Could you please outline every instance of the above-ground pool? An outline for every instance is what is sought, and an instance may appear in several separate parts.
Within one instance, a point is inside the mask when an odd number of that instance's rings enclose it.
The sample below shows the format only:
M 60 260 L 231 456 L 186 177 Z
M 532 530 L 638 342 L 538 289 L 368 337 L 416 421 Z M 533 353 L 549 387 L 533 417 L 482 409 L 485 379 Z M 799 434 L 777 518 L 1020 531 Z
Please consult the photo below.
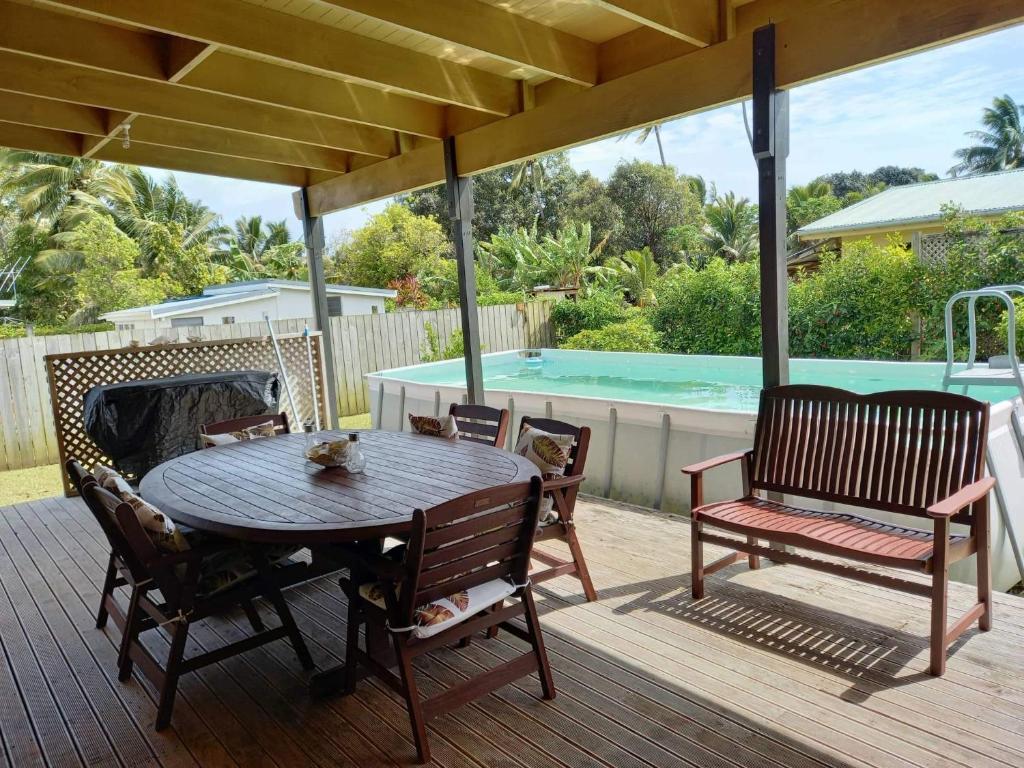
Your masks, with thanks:
M 583 488 L 586 492 L 668 511 L 689 511 L 689 487 L 679 468 L 691 462 L 751 446 L 761 381 L 761 358 L 622 353 L 546 349 L 489 354 L 483 357 L 485 398 L 487 405 L 510 408 L 514 425 L 523 415 L 551 417 L 591 428 L 592 434 Z M 460 359 L 383 371 L 369 376 L 374 425 L 386 429 L 408 429 L 406 413 L 425 415 L 446 412 L 449 403 L 461 401 L 466 393 L 464 363 Z M 994 583 L 1005 589 L 1020 579 L 1016 556 L 1008 542 L 1003 519 L 1020 520 L 1015 528 L 1024 531 L 1024 467 L 1009 424 L 1016 388 L 974 386 L 966 394 L 993 403 L 988 451 L 1004 496 L 1015 507 L 1006 511 L 993 499 Z M 790 361 L 791 382 L 834 386 L 864 394 L 893 389 L 941 390 L 945 364 L 801 359 Z M 736 496 L 740 490 L 739 475 L 734 466 L 708 474 L 704 489 L 708 501 Z M 973 561 L 955 564 L 953 577 L 973 581 Z M 509 448 L 517 430 L 509 430 Z M 919 527 L 927 521 L 909 521 Z

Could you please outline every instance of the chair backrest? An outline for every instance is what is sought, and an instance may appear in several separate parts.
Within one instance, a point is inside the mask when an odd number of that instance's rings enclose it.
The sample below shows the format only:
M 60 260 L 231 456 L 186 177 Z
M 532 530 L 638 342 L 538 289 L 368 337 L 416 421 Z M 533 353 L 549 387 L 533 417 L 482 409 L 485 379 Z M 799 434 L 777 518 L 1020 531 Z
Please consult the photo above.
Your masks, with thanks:
M 925 517 L 927 507 L 983 477 L 987 441 L 989 405 L 961 395 L 926 391 L 891 391 L 866 396 L 835 388 L 809 385 L 789 385 L 762 390 L 750 478 L 752 489 L 777 492 Z M 953 518 L 958 522 L 971 522 L 970 510 Z
M 589 427 L 583 426 L 577 427 L 562 421 L 546 418 L 523 416 L 520 425 L 520 434 L 524 426 L 528 425 L 549 433 L 563 435 L 573 435 L 573 440 L 565 471 L 565 476 L 574 476 L 582 474 L 585 468 L 591 432 Z
M 94 476 L 86 471 L 76 459 L 70 459 L 65 463 L 68 474 L 95 519 L 103 531 L 113 552 L 125 565 L 138 582 L 149 576 L 149 569 L 144 565 L 151 557 L 160 555 L 142 527 L 130 506 L 108 491 L 100 487 Z M 122 507 L 127 511 L 127 515 L 118 511 Z
M 277 434 L 288 434 L 290 430 L 287 414 L 283 413 L 249 416 L 225 420 L 204 425 L 200 428 L 203 434 L 212 435 L 226 434 L 267 423 L 268 421 L 273 423 Z
M 499 447 L 503 446 L 506 438 L 510 414 L 509 409 L 501 409 L 480 405 L 451 403 L 449 414 L 454 417 L 459 433 L 459 439 Z
M 532 548 L 539 521 L 541 490 L 541 478 L 535 477 L 528 482 L 494 487 L 469 494 L 426 510 L 416 510 L 405 561 L 408 572 L 399 599 L 399 612 L 406 626 L 412 625 L 416 607 L 496 579 L 506 579 L 516 586 L 527 583 Z

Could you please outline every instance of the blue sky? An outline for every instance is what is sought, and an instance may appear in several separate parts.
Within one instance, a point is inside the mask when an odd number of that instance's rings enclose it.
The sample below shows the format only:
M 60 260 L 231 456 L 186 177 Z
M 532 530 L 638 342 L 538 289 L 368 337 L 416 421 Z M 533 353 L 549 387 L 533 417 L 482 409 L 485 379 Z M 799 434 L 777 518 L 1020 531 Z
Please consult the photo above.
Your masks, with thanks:
M 881 165 L 918 166 L 943 176 L 954 162 L 953 151 L 965 144 L 964 132 L 977 128 L 982 109 L 996 96 L 1007 93 L 1024 103 L 1024 26 L 1020 26 L 797 88 L 790 92 L 791 146 L 788 169 L 788 184 L 802 184 L 823 173 L 845 170 L 869 171 Z M 733 190 L 746 197 L 756 197 L 756 173 L 743 125 L 741 109 L 737 104 L 665 124 L 662 137 L 668 161 L 687 174 L 699 174 L 723 192 Z M 190 174 L 175 174 L 189 196 L 200 199 L 230 222 L 242 214 L 287 220 L 296 236 L 302 231 L 291 210 L 291 188 Z M 606 179 L 618 161 L 635 157 L 656 162 L 658 158 L 653 138 L 643 145 L 613 138 L 570 150 L 571 164 Z M 329 215 L 325 222 L 329 240 L 345 229 L 356 228 L 387 203 L 382 202 Z

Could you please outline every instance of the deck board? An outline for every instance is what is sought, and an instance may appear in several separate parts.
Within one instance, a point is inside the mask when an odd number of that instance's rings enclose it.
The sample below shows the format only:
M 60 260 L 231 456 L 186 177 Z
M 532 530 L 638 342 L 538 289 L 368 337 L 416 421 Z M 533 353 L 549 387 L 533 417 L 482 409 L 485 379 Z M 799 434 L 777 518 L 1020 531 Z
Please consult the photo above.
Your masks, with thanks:
M 769 566 L 753 572 L 738 564 L 709 578 L 706 599 L 696 604 L 689 598 L 688 527 L 685 520 L 588 498 L 577 512 L 580 535 L 601 600 L 588 605 L 571 577 L 548 582 L 536 591 L 558 694 L 554 702 L 539 701 L 537 679 L 529 677 L 435 721 L 430 727 L 435 764 L 449 768 L 565 766 L 822 768 L 826 766 L 1024 767 L 1024 676 L 1024 599 L 998 594 L 993 632 L 968 631 L 956 645 L 944 679 L 927 676 L 927 600 L 790 566 Z M 0 509 L 0 768 L 28 766 L 281 766 L 393 766 L 409 764 L 414 756 L 404 705 L 379 682 L 363 681 L 354 696 L 313 701 L 288 643 L 277 642 L 184 677 L 172 729 L 156 734 L 154 693 L 138 676 L 126 685 L 115 679 L 117 629 L 95 630 L 93 620 L 108 549 L 80 499 L 45 499 Z M 318 666 L 335 664 L 344 653 L 345 599 L 334 579 L 326 578 L 289 590 L 288 598 Z M 521 641 L 505 635 L 428 655 L 418 662 L 424 695 L 523 651 Z M 195 624 L 191 652 L 238 640 L 250 629 L 242 613 Z M 959 611 L 972 602 L 973 589 L 954 584 L 950 603 Z M 153 650 L 167 648 L 164 638 L 147 632 Z

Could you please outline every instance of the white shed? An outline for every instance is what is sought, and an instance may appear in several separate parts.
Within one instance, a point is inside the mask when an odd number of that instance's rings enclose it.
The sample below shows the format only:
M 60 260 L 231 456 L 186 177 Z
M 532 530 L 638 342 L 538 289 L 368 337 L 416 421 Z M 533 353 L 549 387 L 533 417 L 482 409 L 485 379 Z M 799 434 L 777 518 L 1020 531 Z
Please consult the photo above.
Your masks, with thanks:
M 101 319 L 114 323 L 118 330 L 154 330 L 163 328 L 260 322 L 267 318 L 277 320 L 309 318 L 313 316 L 312 298 L 309 283 L 286 280 L 259 280 L 208 286 L 200 296 L 168 301 L 158 304 L 114 311 L 101 315 Z M 385 299 L 396 297 L 396 290 L 327 284 L 328 314 L 334 316 L 385 313 Z

